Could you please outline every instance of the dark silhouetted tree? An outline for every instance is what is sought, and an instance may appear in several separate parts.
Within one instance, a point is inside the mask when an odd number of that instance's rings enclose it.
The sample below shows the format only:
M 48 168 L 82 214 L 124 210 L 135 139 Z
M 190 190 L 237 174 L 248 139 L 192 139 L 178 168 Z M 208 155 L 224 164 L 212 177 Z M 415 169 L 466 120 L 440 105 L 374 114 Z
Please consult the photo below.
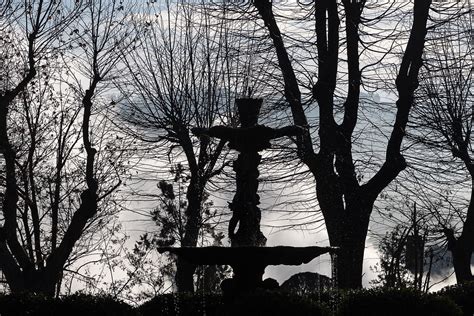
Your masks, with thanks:
M 1 92 L 0 100 L 1 108 L 0 143 L 5 165 L 5 188 L 2 207 L 3 222 L 0 239 L 0 265 L 12 292 L 29 291 L 52 295 L 59 291 L 64 270 L 70 268 L 72 263 L 100 248 L 93 237 L 113 219 L 114 212 L 118 209 L 110 199 L 120 183 L 118 174 L 123 172 L 120 155 L 112 149 L 119 145 L 114 138 L 107 138 L 103 120 L 94 121 L 92 117 L 100 117 L 98 97 L 119 57 L 118 51 L 126 48 L 128 37 L 118 25 L 123 16 L 118 2 L 86 1 L 26 1 L 17 7 L 21 9 L 10 14 L 9 37 L 2 37 L 7 45 L 2 46 L 2 54 L 8 54 L 10 49 L 17 49 L 18 62 L 5 65 L 6 86 Z M 84 87 L 80 84 L 82 80 L 89 82 Z
M 426 62 L 421 71 L 421 85 L 416 97 L 412 132 L 410 136 L 418 144 L 422 145 L 419 149 L 427 161 L 418 163 L 420 170 L 432 175 L 428 177 L 419 177 L 424 184 L 427 198 L 433 200 L 432 195 L 443 196 L 445 202 L 438 206 L 430 208 L 434 223 L 444 235 L 448 249 L 452 254 L 453 265 L 458 283 L 472 281 L 471 258 L 474 247 L 474 197 L 473 188 L 474 170 L 472 162 L 472 131 L 474 95 L 473 80 L 474 73 L 472 27 L 472 7 L 459 18 L 440 25 L 429 39 L 425 55 Z M 454 191 L 461 186 L 460 191 Z
M 397 6 L 404 8 L 406 3 L 389 4 L 385 9 L 378 7 L 374 13 L 372 4 L 365 1 L 318 1 L 311 5 L 305 20 L 314 17 L 316 39 L 310 42 L 317 65 L 316 82 L 312 87 L 312 95 L 318 106 L 319 114 L 317 123 L 309 122 L 301 92 L 302 84 L 294 69 L 299 56 L 290 56 L 277 20 L 284 14 L 274 14 L 276 3 L 264 0 L 255 0 L 253 4 L 264 23 L 276 51 L 284 83 L 284 94 L 295 124 L 308 129 L 307 134 L 297 139 L 298 155 L 313 175 L 316 182 L 317 197 L 325 222 L 331 246 L 340 247 L 337 263 L 337 275 L 338 285 L 343 288 L 356 288 L 361 286 L 363 260 L 366 236 L 373 207 L 378 196 L 387 186 L 407 166 L 401 148 L 410 111 L 413 104 L 414 92 L 418 86 L 418 73 L 422 63 L 422 56 L 431 1 L 414 1 L 411 16 L 411 27 L 399 31 L 395 28 L 390 35 L 378 29 L 377 22 L 383 22 Z M 396 103 L 396 114 L 386 146 L 385 160 L 371 178 L 364 182 L 357 174 L 353 149 L 354 133 L 359 120 L 361 100 L 361 87 L 364 81 L 381 80 L 380 73 L 374 70 L 374 66 L 380 63 L 385 56 L 379 57 L 380 50 L 385 51 L 384 55 L 392 53 L 390 46 L 396 44 L 405 46 L 395 82 L 398 95 Z M 318 138 L 310 133 L 310 126 L 317 125 Z M 381 48 L 376 44 L 381 41 L 388 41 L 388 48 Z M 320 139 L 316 145 L 315 138 Z

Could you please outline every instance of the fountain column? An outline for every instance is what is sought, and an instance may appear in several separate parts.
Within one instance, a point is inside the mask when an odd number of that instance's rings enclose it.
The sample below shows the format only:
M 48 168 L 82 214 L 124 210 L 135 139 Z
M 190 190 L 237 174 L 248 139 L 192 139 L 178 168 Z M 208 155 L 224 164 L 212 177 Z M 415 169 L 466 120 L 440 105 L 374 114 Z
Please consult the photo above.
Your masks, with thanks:
M 232 218 L 230 219 L 228 232 L 231 243 L 231 246 L 265 246 L 267 240 L 260 229 L 261 214 L 259 197 L 257 193 L 259 181 L 258 180 L 259 174 L 258 167 L 262 158 L 257 148 L 251 144 L 259 135 L 248 135 L 254 139 L 241 139 L 235 142 L 235 149 L 239 151 L 238 157 L 233 164 L 233 169 L 236 173 L 236 192 L 232 201 L 229 206 L 232 212 Z M 262 103 L 262 99 L 237 99 L 236 103 L 240 118 L 241 128 L 251 128 L 257 126 L 258 116 Z

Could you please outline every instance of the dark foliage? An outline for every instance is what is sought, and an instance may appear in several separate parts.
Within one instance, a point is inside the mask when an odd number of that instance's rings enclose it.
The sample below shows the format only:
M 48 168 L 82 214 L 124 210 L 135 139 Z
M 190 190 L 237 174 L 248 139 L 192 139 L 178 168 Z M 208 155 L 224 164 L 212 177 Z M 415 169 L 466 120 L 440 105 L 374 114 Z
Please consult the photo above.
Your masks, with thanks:
M 186 293 L 176 294 L 165 294 L 157 296 L 141 305 L 138 309 L 142 316 L 160 315 L 164 316 L 179 315 L 187 315 L 191 316 L 206 315 L 210 316 L 217 315 L 221 315 L 223 304 L 222 297 L 218 295 L 198 293 L 194 294 Z
M 468 283 L 455 285 L 446 287 L 441 290 L 437 294 L 443 297 L 447 297 L 456 303 L 462 310 L 464 316 L 470 315 L 468 316 L 474 315 L 474 282 L 470 282 Z
M 55 316 L 64 315 L 73 316 L 78 315 L 97 316 L 101 315 L 110 316 L 134 316 L 138 314 L 132 307 L 125 303 L 116 300 L 107 296 L 94 296 L 82 294 L 77 294 L 61 298 L 50 298 L 42 295 L 22 294 L 13 294 L 9 295 L 0 295 L 0 315 L 5 316 L 20 316 L 27 315 L 31 316 L 50 315 Z
M 474 283 L 448 287 L 435 294 L 426 294 L 410 289 L 397 290 L 393 289 L 380 288 L 351 291 L 325 291 L 315 294 L 303 296 L 277 291 L 258 291 L 230 300 L 224 300 L 221 295 L 200 293 L 166 294 L 156 297 L 136 308 L 108 296 L 94 296 L 82 294 L 77 294 L 61 298 L 52 298 L 41 295 L 22 294 L 0 295 L 0 315 L 4 316 L 43 315 L 62 315 L 73 316 L 77 315 L 96 316 L 102 315 L 111 316 L 149 316 L 153 315 L 168 316 L 182 315 L 191 316 L 235 316 L 239 315 L 278 316 L 295 315 L 328 316 L 332 315 L 339 316 L 353 315 L 376 316 L 408 315 L 427 316 L 461 316 L 472 315 L 474 310 Z
M 194 295 L 188 294 L 167 294 L 158 296 L 140 306 L 139 310 L 143 316 L 154 315 L 196 315 L 221 316 L 254 315 L 264 316 L 267 315 L 275 316 L 298 315 L 325 316 L 330 314 L 327 308 L 321 306 L 315 301 L 299 296 L 286 293 L 263 291 L 259 291 L 254 293 L 243 296 L 231 301 L 224 302 L 222 296 L 198 293 Z
M 57 315 L 65 315 L 69 316 L 76 315 L 97 316 L 101 315 L 106 316 L 139 316 L 138 312 L 134 310 L 131 306 L 121 301 L 115 299 L 109 296 L 77 294 L 69 296 L 67 296 L 61 299 L 59 305 L 60 309 L 58 311 Z
M 319 293 L 327 290 L 331 288 L 332 284 L 331 279 L 327 276 L 316 273 L 310 272 L 302 272 L 294 275 L 282 283 L 281 288 L 284 291 L 295 294 L 302 295 L 314 293 Z
M 54 300 L 42 295 L 20 294 L 14 294 L 10 295 L 0 295 L 0 314 L 8 316 L 31 315 L 43 315 L 54 314 L 56 311 L 56 309 L 53 302 Z
M 232 316 L 243 315 L 253 315 L 284 316 L 288 315 L 311 316 L 323 316 L 330 315 L 329 309 L 315 301 L 296 295 L 279 292 L 261 291 L 249 295 L 243 296 L 235 301 L 229 311 L 228 315 Z
M 337 315 L 340 316 L 352 315 L 377 316 L 382 315 L 386 316 L 405 315 L 434 316 L 451 316 L 462 315 L 461 310 L 450 298 L 432 294 L 423 294 L 418 291 L 407 289 L 398 290 L 381 288 L 370 289 L 348 292 L 339 305 Z
M 317 302 L 321 305 L 325 306 L 333 310 L 337 310 L 339 304 L 344 298 L 348 292 L 348 290 L 333 288 L 331 289 L 327 289 L 319 292 L 315 291 L 311 293 L 306 293 L 304 296 L 306 299 Z

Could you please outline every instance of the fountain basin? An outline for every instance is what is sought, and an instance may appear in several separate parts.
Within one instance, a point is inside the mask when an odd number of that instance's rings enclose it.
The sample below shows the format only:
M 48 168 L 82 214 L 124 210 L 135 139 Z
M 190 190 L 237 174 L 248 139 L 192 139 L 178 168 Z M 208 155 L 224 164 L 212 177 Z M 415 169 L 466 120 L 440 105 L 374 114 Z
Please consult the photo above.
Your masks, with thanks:
M 301 247 L 282 246 L 266 247 L 249 246 L 233 247 L 223 247 L 212 246 L 208 247 L 158 247 L 159 253 L 169 252 L 178 256 L 190 263 L 196 265 L 231 265 L 234 275 L 232 279 L 228 279 L 227 285 L 221 285 L 225 295 L 233 295 L 258 288 L 263 286 L 262 276 L 267 265 L 300 265 L 306 263 L 323 254 L 328 253 L 335 253 L 338 248 L 330 247 L 319 247 L 315 246 Z
M 332 247 L 319 247 L 315 246 L 301 247 L 282 246 L 266 247 L 247 246 L 235 247 L 225 247 L 212 246 L 208 247 L 158 247 L 159 253 L 168 252 L 179 256 L 190 263 L 198 265 L 237 265 L 241 264 L 269 265 L 300 265 L 306 263 L 323 254 L 328 253 L 335 252 L 336 248 Z

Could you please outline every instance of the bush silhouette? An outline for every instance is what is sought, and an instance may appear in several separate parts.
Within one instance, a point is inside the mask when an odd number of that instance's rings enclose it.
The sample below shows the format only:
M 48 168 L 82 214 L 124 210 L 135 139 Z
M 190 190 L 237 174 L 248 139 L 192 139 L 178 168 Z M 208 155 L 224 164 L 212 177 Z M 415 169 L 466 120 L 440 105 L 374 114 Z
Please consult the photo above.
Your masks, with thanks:
M 474 315 L 474 282 L 470 282 L 468 283 L 451 286 L 446 287 L 441 290 L 437 294 L 443 297 L 446 297 L 454 301 L 462 310 L 464 316 L 470 316 Z
M 448 298 L 432 294 L 423 294 L 417 291 L 406 289 L 390 289 L 379 288 L 375 289 L 370 289 L 348 292 L 344 297 L 338 308 L 338 316 L 360 315 L 369 316 L 392 316 L 406 315 L 429 316 L 461 316 L 462 312 L 454 302 Z

